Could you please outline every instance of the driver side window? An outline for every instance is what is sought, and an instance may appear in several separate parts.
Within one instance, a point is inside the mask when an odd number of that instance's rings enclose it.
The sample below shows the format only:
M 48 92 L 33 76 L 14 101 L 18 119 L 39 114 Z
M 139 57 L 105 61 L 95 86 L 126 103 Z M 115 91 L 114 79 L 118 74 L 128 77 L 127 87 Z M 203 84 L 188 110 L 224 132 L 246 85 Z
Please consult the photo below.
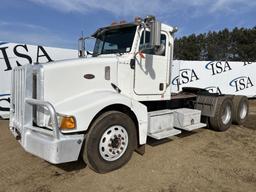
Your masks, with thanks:
M 150 43 L 150 32 L 148 31 L 146 31 L 145 46 L 144 45 L 143 46 L 144 40 L 144 32 L 142 32 L 142 36 L 141 34 L 139 49 L 140 51 L 146 46 L 147 47 L 149 47 Z M 159 56 L 165 56 L 166 54 L 166 36 L 165 34 L 161 34 L 161 45 L 162 43 L 165 47 L 165 51 Z M 156 55 L 151 51 L 153 50 L 145 50 L 146 55 L 147 54 L 151 54 Z

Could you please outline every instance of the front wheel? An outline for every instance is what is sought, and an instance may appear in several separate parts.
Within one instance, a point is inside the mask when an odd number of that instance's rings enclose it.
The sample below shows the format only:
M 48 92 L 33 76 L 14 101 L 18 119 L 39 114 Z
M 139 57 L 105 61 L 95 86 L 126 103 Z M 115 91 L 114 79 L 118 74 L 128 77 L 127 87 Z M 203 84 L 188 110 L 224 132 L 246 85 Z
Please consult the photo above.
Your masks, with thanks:
M 117 111 L 110 111 L 105 113 L 98 117 L 92 125 L 87 135 L 86 136 L 84 149 L 83 154 L 83 158 L 90 168 L 94 170 L 99 173 L 105 173 L 119 168 L 125 164 L 129 161 L 135 148 L 137 139 L 136 134 L 136 128 L 131 118 L 125 114 Z

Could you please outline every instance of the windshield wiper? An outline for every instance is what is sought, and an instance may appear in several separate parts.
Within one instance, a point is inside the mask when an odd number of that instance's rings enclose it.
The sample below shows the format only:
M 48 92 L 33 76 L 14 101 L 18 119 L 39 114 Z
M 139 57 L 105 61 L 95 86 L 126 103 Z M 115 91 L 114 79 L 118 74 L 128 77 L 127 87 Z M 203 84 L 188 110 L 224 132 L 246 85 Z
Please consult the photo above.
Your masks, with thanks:
M 114 54 L 119 54 L 117 55 L 121 56 L 125 53 L 123 52 L 117 52 Z
M 118 54 L 120 56 L 124 54 L 124 52 L 119 51 L 121 52 L 117 51 L 114 51 L 116 52 L 102 53 L 93 53 L 92 55 L 93 57 L 97 57 L 98 55 L 105 54 Z

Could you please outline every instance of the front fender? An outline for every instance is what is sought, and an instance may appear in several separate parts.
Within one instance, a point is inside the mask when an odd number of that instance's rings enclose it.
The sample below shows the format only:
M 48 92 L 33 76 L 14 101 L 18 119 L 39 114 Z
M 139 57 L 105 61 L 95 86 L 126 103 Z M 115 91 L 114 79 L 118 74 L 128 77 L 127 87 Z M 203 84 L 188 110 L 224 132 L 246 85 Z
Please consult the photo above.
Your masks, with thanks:
M 139 142 L 141 144 L 145 144 L 146 142 L 148 124 L 148 120 L 147 107 L 139 102 L 120 94 L 113 91 L 105 90 L 107 91 L 100 91 L 88 92 L 68 99 L 62 102 L 55 105 L 56 111 L 61 114 L 72 115 L 76 117 L 77 125 L 77 129 L 70 131 L 65 131 L 69 133 L 71 132 L 86 131 L 89 127 L 89 126 L 93 119 L 100 111 L 108 106 L 115 104 L 119 104 L 124 105 L 130 108 L 134 113 L 138 120 Z

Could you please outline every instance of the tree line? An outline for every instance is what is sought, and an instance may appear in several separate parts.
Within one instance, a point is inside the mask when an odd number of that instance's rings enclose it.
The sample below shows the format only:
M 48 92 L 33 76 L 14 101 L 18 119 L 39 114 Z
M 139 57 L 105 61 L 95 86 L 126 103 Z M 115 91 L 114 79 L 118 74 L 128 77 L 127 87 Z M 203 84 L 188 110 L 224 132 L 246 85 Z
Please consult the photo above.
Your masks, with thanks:
M 192 60 L 225 61 L 248 61 L 252 62 L 256 61 L 256 26 L 250 29 L 246 28 L 234 28 L 233 30 L 225 29 L 217 32 L 213 31 L 209 31 L 208 33 L 198 34 L 199 35 L 194 34 L 186 36 L 179 38 L 175 38 L 174 51 L 174 59 L 183 60 Z

